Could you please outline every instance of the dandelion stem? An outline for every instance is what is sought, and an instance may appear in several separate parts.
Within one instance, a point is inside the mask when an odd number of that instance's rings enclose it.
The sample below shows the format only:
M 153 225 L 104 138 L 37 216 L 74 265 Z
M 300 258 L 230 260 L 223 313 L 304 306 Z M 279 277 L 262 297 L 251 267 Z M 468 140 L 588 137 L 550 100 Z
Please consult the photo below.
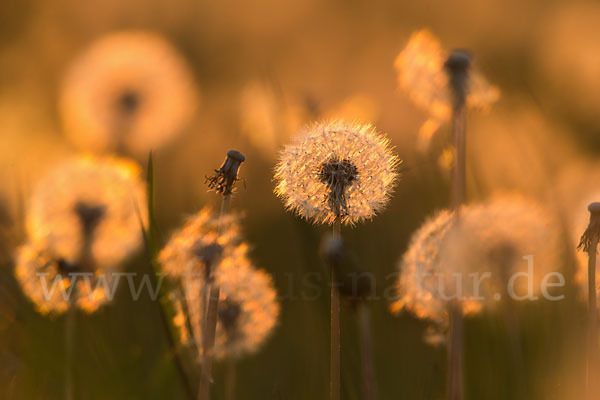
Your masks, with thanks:
M 236 360 L 232 358 L 229 359 L 227 364 L 226 381 L 225 396 L 225 400 L 235 400 L 236 398 L 235 394 L 236 380 Z
M 214 344 L 215 344 L 216 330 L 220 292 L 220 288 L 214 277 L 214 269 L 209 272 L 210 281 L 209 294 L 206 316 L 206 320 L 203 338 L 203 360 L 202 371 L 198 396 L 198 400 L 210 400 L 210 385 L 212 381 L 212 368 Z M 219 235 L 221 235 L 224 228 L 223 218 L 229 214 L 231 193 L 223 195 L 218 226 Z
M 65 368 L 65 400 L 73 400 L 73 366 L 74 344 L 75 316 L 76 310 L 72 293 L 69 302 L 69 306 L 65 317 L 65 355 L 66 359 Z
M 444 66 L 449 79 L 449 87 L 453 95 L 452 110 L 452 134 L 455 152 L 453 171 L 451 202 L 453 208 L 458 218 L 461 205 L 465 202 L 466 194 L 466 113 L 465 109 L 467 86 L 470 64 L 470 56 L 463 51 L 457 50 L 452 52 L 446 61 Z M 448 352 L 448 400 L 461 400 L 463 396 L 463 363 L 462 359 L 463 343 L 463 332 L 462 309 L 460 301 L 456 300 L 450 304 L 450 336 Z
M 598 341 L 597 322 L 596 282 L 596 269 L 597 249 L 599 237 L 598 232 L 590 231 L 591 241 L 588 253 L 588 342 L 587 361 L 586 378 L 587 398 L 591 400 L 595 398 L 595 392 L 594 387 L 596 386 L 595 381 L 597 366 L 597 345 Z
M 447 400 L 461 400 L 463 397 L 463 362 L 462 358 L 463 346 L 463 320 L 460 302 L 454 300 L 450 306 L 450 325 L 448 355 L 448 377 Z
M 337 280 L 334 269 L 331 267 L 331 289 L 330 316 L 331 320 L 330 345 L 330 400 L 340 400 L 341 393 L 340 362 L 340 295 L 337 286 Z M 341 235 L 341 222 L 338 217 L 333 225 L 333 238 L 339 238 Z
M 456 210 L 464 203 L 465 199 L 466 185 L 465 187 L 466 173 L 466 145 L 465 122 L 465 106 L 458 106 L 453 109 L 452 133 L 453 137 L 455 152 L 455 156 L 453 172 L 452 195 L 452 205 Z
M 372 339 L 370 315 L 370 311 L 367 304 L 364 302 L 360 302 L 358 306 L 358 320 L 360 341 L 361 366 L 363 385 L 363 400 L 376 400 L 376 386 L 374 369 L 373 356 Z

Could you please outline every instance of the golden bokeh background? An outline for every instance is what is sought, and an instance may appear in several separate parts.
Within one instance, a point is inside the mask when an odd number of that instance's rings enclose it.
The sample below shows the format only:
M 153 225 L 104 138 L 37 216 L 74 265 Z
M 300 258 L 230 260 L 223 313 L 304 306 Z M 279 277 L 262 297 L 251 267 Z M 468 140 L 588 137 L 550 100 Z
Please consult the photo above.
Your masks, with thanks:
M 278 149 L 306 123 L 324 118 L 345 118 L 371 122 L 387 135 L 402 161 L 402 178 L 387 210 L 374 220 L 343 232 L 360 259 L 378 277 L 378 293 L 383 297 L 410 236 L 431 213 L 448 205 L 449 175 L 443 164 L 450 126 L 443 124 L 425 153 L 417 146 L 419 129 L 428 117 L 398 86 L 394 60 L 413 32 L 426 27 L 448 48 L 467 48 L 473 52 L 477 69 L 502 92 L 499 101 L 485 111 L 468 113 L 468 199 L 482 200 L 494 193 L 512 191 L 532 197 L 554 210 L 564 223 L 566 300 L 528 304 L 519 309 L 530 399 L 580 399 L 583 388 L 585 308 L 575 284 L 575 247 L 587 201 L 599 190 L 600 117 L 600 5 L 592 1 L 501 0 L 417 1 L 232 1 L 162 0 L 22 1 L 0 2 L 0 323 L 0 399 L 61 399 L 64 356 L 62 319 L 41 316 L 21 293 L 13 274 L 15 248 L 24 241 L 24 210 L 35 183 L 57 163 L 80 152 L 68 135 L 59 104 L 65 78 L 74 61 L 99 37 L 122 30 L 147 30 L 165 38 L 187 63 L 196 95 L 189 120 L 166 145 L 154 150 L 157 227 L 161 246 L 186 217 L 206 205 L 218 206 L 218 197 L 206 190 L 205 177 L 221 164 L 228 149 L 237 148 L 247 156 L 232 207 L 244 214 L 243 227 L 254 263 L 271 274 L 281 302 L 281 316 L 274 334 L 259 353 L 239 361 L 238 399 L 325 399 L 328 386 L 329 328 L 326 278 L 317 281 L 321 296 L 300 300 L 309 273 L 325 273 L 317 251 L 324 230 L 287 213 L 273 193 L 273 175 Z M 171 361 L 153 302 L 146 296 L 134 303 L 122 287 L 114 303 L 78 321 L 75 358 L 77 399 L 143 399 L 185 398 Z M 375 367 L 380 398 L 437 399 L 444 395 L 446 350 L 422 342 L 426 324 L 408 315 L 393 316 L 389 311 L 389 301 L 382 299 L 372 302 Z M 499 316 L 485 315 L 467 320 L 466 385 L 469 399 L 514 399 L 519 380 L 513 376 L 504 324 Z M 357 336 L 352 310 L 342 311 L 342 390 L 344 399 L 360 399 Z M 146 269 L 144 253 L 136 255 L 125 267 L 126 271 L 142 273 Z M 224 365 L 216 364 L 215 398 L 223 398 Z M 147 153 L 130 154 L 146 169 Z

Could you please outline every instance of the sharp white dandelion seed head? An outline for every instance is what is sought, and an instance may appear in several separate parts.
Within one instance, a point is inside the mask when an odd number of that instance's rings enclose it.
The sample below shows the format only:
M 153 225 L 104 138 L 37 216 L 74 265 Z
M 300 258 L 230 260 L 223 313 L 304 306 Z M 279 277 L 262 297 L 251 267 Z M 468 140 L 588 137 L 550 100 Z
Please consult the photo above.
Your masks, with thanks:
M 450 297 L 457 295 L 458 287 L 462 291 L 458 293 L 465 314 L 479 313 L 484 306 L 492 307 L 498 302 L 493 298 L 497 292 L 506 297 L 507 284 L 511 276 L 520 272 L 528 273 L 528 261 L 522 257 L 533 255 L 535 264 L 531 278 L 536 292 L 541 286 L 541 281 L 548 272 L 557 272 L 560 259 L 559 243 L 560 237 L 558 226 L 551 213 L 535 203 L 518 197 L 500 196 L 482 204 L 462 206 L 458 217 L 449 211 L 442 211 L 416 231 L 411 240 L 408 249 L 399 263 L 400 275 L 396 285 L 399 297 L 390 307 L 393 312 L 408 310 L 419 318 L 432 321 L 435 325 L 434 334 L 445 331 L 448 321 L 447 302 Z M 515 280 L 515 294 L 521 296 L 527 292 L 527 281 Z M 480 277 L 489 272 L 491 277 L 481 280 L 481 285 L 475 285 L 472 273 Z
M 56 258 L 74 264 L 82 263 L 83 257 L 94 265 L 86 269 L 113 268 L 142 245 L 141 227 L 146 215 L 145 184 L 140 180 L 141 170 L 132 162 L 124 159 L 84 156 L 67 161 L 53 170 L 36 185 L 29 202 L 26 218 L 27 233 L 31 241 L 37 248 L 45 249 Z
M 207 261 L 214 270 L 214 279 L 221 289 L 217 326 L 217 333 L 214 352 L 217 358 L 235 358 L 257 351 L 271 333 L 277 321 L 279 308 L 271 279 L 264 271 L 254 269 L 247 256 L 249 246 L 241 240 L 237 216 L 232 216 L 220 221 L 210 208 L 205 208 L 187 222 L 185 226 L 174 234 L 159 256 L 163 271 L 178 283 L 180 289 L 171 296 L 177 311 L 174 321 L 179 330 L 182 342 L 196 349 L 199 359 L 202 354 L 204 311 L 206 307 L 207 283 Z M 219 223 L 223 234 L 217 234 Z
M 388 141 L 371 126 L 350 123 L 342 121 L 329 121 L 311 125 L 304 129 L 292 144 L 285 147 L 280 156 L 280 160 L 276 167 L 275 179 L 277 183 L 275 193 L 283 199 L 287 208 L 316 223 L 332 224 L 338 217 L 344 224 L 354 224 L 373 217 L 387 204 L 398 177 L 397 167 L 400 162 L 397 156 L 393 154 Z
M 75 144 L 88 151 L 128 150 L 138 155 L 145 155 L 150 150 L 162 146 L 182 130 L 192 117 L 197 105 L 198 98 L 192 76 L 187 64 L 170 43 L 157 34 L 143 31 L 122 31 L 107 35 L 94 42 L 74 63 L 65 76 L 62 88 L 59 105 L 66 132 Z

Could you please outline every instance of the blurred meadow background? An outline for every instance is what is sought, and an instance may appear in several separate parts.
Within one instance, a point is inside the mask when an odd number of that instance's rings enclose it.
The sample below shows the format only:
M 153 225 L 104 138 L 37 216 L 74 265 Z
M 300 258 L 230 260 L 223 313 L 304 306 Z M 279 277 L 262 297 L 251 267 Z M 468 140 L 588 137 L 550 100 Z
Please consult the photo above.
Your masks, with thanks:
M 600 193 L 600 24 L 600 3 L 589 1 L 460 0 L 455 2 L 417 1 L 231 1 L 153 0 L 53 1 L 1 1 L 0 7 L 0 399 L 64 399 L 64 317 L 39 314 L 14 277 L 14 253 L 25 240 L 24 221 L 27 201 L 38 179 L 64 160 L 88 148 L 76 139 L 85 135 L 86 123 L 68 119 L 78 101 L 68 103 L 69 72 L 95 40 L 122 30 L 145 30 L 164 37 L 187 66 L 190 79 L 180 82 L 177 67 L 165 67 L 164 75 L 183 86 L 182 93 L 148 89 L 160 105 L 187 114 L 168 142 L 154 149 L 157 240 L 161 248 L 186 218 L 207 204 L 219 208 L 219 198 L 206 190 L 205 177 L 221 165 L 228 149 L 235 148 L 246 155 L 231 208 L 243 214 L 242 231 L 250 246 L 250 259 L 272 276 L 281 309 L 275 330 L 259 351 L 238 362 L 236 399 L 327 399 L 329 363 L 329 302 L 326 269 L 317 252 L 324 232 L 329 230 L 288 213 L 273 193 L 273 175 L 278 151 L 305 123 L 328 117 L 371 122 L 388 136 L 402 162 L 400 180 L 387 209 L 373 220 L 342 231 L 362 264 L 377 276 L 377 300 L 370 301 L 376 380 L 380 399 L 443 399 L 446 382 L 446 349 L 422 341 L 428 324 L 407 313 L 392 314 L 387 300 L 400 257 L 406 250 L 412 233 L 434 212 L 449 205 L 450 176 L 444 159 L 450 124 L 442 124 L 426 152 L 419 149 L 417 134 L 428 117 L 399 86 L 394 61 L 415 30 L 426 28 L 435 34 L 445 48 L 466 48 L 473 52 L 476 68 L 501 91 L 500 99 L 487 110 L 468 112 L 467 200 L 479 201 L 499 192 L 517 193 L 536 199 L 558 215 L 562 223 L 562 272 L 566 278 L 563 301 L 517 304 L 526 376 L 515 376 L 504 319 L 492 312 L 465 319 L 465 399 L 518 399 L 520 382 L 526 381 L 529 399 L 575 399 L 583 397 L 585 366 L 585 300 L 575 282 L 577 242 L 587 215 L 587 203 Z M 123 284 L 112 303 L 91 314 L 78 313 L 74 337 L 74 391 L 76 399 L 142 399 L 187 398 L 170 355 L 156 305 L 145 292 L 134 302 Z M 356 315 L 349 307 L 341 307 L 342 399 L 361 399 Z M 126 272 L 148 272 L 147 256 L 141 249 L 123 265 Z M 226 365 L 216 361 L 213 398 L 224 398 Z M 141 135 L 139 150 L 128 153 L 145 171 L 150 146 Z M 79 73 L 94 73 L 95 61 L 79 67 Z M 198 373 L 192 364 L 185 366 L 193 380 Z M 149 127 L 170 121 L 148 121 Z

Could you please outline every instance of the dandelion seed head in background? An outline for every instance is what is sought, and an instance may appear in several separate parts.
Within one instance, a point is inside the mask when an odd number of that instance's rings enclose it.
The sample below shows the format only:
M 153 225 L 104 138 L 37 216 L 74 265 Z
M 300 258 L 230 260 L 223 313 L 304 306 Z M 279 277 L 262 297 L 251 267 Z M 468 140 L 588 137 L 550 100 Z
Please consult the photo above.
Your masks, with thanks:
M 422 126 L 419 132 L 419 147 L 426 148 L 431 138 L 439 128 L 441 124 L 450 119 L 452 107 L 452 96 L 447 73 L 444 69 L 444 65 L 450 54 L 441 45 L 438 39 L 428 30 L 421 30 L 412 34 L 406 46 L 397 57 L 394 64 L 398 74 L 398 79 L 400 87 L 407 92 L 414 103 L 429 114 L 429 118 Z M 468 80 L 466 101 L 467 107 L 480 108 L 485 108 L 498 100 L 500 92 L 498 88 L 489 84 L 484 77 L 476 71 L 470 71 Z
M 373 217 L 387 204 L 398 176 L 397 167 L 400 161 L 392 152 L 388 140 L 376 132 L 372 125 L 363 125 L 334 120 L 328 122 L 311 124 L 301 132 L 292 144 L 286 146 L 280 155 L 280 160 L 276 167 L 275 179 L 277 183 L 275 193 L 282 198 L 287 208 L 316 223 L 332 224 L 339 217 L 344 224 L 353 224 Z
M 215 244 L 221 249 L 212 267 L 215 271 L 215 280 L 221 288 L 214 355 L 218 358 L 236 358 L 257 351 L 271 333 L 277 321 L 279 307 L 271 279 L 267 273 L 253 268 L 248 258 L 248 245 L 241 240 L 237 218 L 233 216 L 220 220 L 209 208 L 205 208 L 187 222 L 181 230 L 175 233 L 159 257 L 163 270 L 171 278 L 177 281 L 179 288 L 171 296 L 177 311 L 174 321 L 179 330 L 182 342 L 194 348 L 201 360 L 202 353 L 203 315 L 206 305 L 206 254 L 212 254 Z M 219 224 L 223 225 L 220 236 L 217 232 Z
M 107 35 L 94 42 L 73 64 L 64 78 L 59 105 L 65 129 L 70 139 L 81 148 L 90 151 L 127 151 L 137 155 L 146 155 L 148 151 L 162 146 L 182 131 L 192 118 L 197 107 L 198 97 L 191 73 L 185 61 L 165 39 L 155 33 L 140 31 L 124 31 Z
M 445 302 L 439 295 L 439 288 L 437 279 L 435 275 L 439 270 L 439 252 L 446 234 L 452 224 L 453 214 L 449 211 L 443 210 L 433 217 L 429 219 L 413 234 L 407 250 L 401 259 L 399 264 L 400 274 L 396 284 L 398 297 L 391 305 L 392 312 L 397 313 L 403 310 L 407 310 L 419 318 L 429 320 L 441 327 L 447 326 L 448 316 Z
M 247 245 L 242 241 L 238 215 L 230 214 L 220 219 L 210 207 L 205 207 L 189 219 L 180 230 L 174 232 L 166 246 L 160 251 L 159 260 L 162 270 L 169 276 L 176 279 L 180 279 L 190 273 L 203 275 L 205 271 L 205 263 L 213 254 L 213 250 L 217 252 L 214 258 L 218 264 L 224 259 L 237 257 L 246 253 Z M 219 246 L 223 250 L 217 251 L 215 246 Z M 222 227 L 219 235 L 219 223 Z
M 29 239 L 38 248 L 45 249 L 57 259 L 62 259 L 69 263 L 77 263 L 81 258 L 84 247 L 89 246 L 87 250 L 96 268 L 113 268 L 142 245 L 142 232 L 141 228 L 146 216 L 145 186 L 140 177 L 141 171 L 135 163 L 124 159 L 106 157 L 82 156 L 65 162 L 51 171 L 37 183 L 29 201 L 26 218 L 26 228 Z
M 73 279 L 69 278 L 69 273 L 76 272 L 75 268 L 56 256 L 29 243 L 18 248 L 15 261 L 15 276 L 20 285 L 23 292 L 34 304 L 37 310 L 43 314 L 53 313 L 58 314 L 65 312 L 72 304 L 86 312 L 91 313 L 95 311 L 101 306 L 109 301 L 108 294 L 115 277 L 103 268 L 96 269 L 88 278 L 88 285 L 82 276 Z M 102 279 L 107 285 L 99 284 L 98 279 Z M 76 285 L 71 289 L 72 284 Z M 66 296 L 70 292 L 70 297 Z
M 531 201 L 519 197 L 498 196 L 482 204 L 467 205 L 462 207 L 458 218 L 448 211 L 442 211 L 423 225 L 412 237 L 408 249 L 400 261 L 400 275 L 396 284 L 398 299 L 390 306 L 393 312 L 407 310 L 419 318 L 431 321 L 433 325 L 426 334 L 433 341 L 438 341 L 440 333 L 446 331 L 448 322 L 447 297 L 456 294 L 458 286 L 455 273 L 459 273 L 462 285 L 462 308 L 465 315 L 480 313 L 484 306 L 493 307 L 497 302 L 493 296 L 499 292 L 503 298 L 508 296 L 507 285 L 510 277 L 519 272 L 528 272 L 528 263 L 524 256 L 534 255 L 532 282 L 537 293 L 545 275 L 551 272 L 557 272 L 560 264 L 560 236 L 558 226 L 548 210 Z M 521 296 L 527 292 L 527 281 L 518 278 L 514 283 L 515 294 Z M 475 273 L 480 277 L 487 272 L 491 274 L 489 279 L 482 279 L 478 292 L 470 274 Z M 475 300 L 474 296 L 481 296 L 486 300 Z

